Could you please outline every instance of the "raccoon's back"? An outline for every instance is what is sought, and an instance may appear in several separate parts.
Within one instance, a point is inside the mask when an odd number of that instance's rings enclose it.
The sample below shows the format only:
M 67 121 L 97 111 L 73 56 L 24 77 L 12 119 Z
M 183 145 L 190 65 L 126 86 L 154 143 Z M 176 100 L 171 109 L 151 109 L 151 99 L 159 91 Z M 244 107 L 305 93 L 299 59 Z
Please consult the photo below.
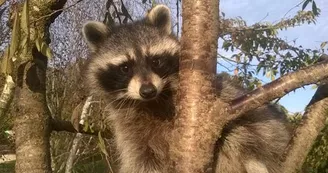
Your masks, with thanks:
M 282 154 L 290 139 L 290 132 L 286 125 L 286 120 L 285 113 L 278 108 L 277 106 L 269 104 L 261 107 L 244 115 L 238 119 L 231 122 L 225 127 L 221 137 L 217 144 L 218 153 L 216 171 L 214 172 L 221 173 L 280 173 L 281 163 L 280 159 Z M 217 95 L 222 98 L 223 101 L 231 101 L 233 97 L 237 97 L 245 93 L 241 86 L 235 81 L 231 80 L 228 75 L 224 74 L 218 76 L 220 82 L 217 85 L 221 92 Z

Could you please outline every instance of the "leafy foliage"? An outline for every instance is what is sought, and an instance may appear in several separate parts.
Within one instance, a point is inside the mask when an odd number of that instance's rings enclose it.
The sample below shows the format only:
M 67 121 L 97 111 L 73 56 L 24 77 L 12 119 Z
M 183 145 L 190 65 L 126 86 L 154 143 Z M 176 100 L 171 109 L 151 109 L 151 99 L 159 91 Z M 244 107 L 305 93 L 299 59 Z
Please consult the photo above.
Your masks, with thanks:
M 322 130 L 321 134 L 317 137 L 316 141 L 306 160 L 305 164 L 303 166 L 303 171 L 309 173 L 327 173 L 328 171 L 328 159 L 327 161 L 328 155 L 328 126 L 326 126 L 324 130 Z
M 324 53 L 324 49 L 326 45 L 326 42 L 321 43 L 321 49 L 317 50 L 309 49 L 298 46 L 292 45 L 286 41 L 278 37 L 279 30 L 286 30 L 291 27 L 299 26 L 303 24 L 308 24 L 315 23 L 318 10 L 315 6 L 314 11 L 299 11 L 294 17 L 287 19 L 283 19 L 279 22 L 275 24 L 264 22 L 260 22 L 250 26 L 247 26 L 245 21 L 240 18 L 230 19 L 222 19 L 222 22 L 220 38 L 223 40 L 222 49 L 226 51 L 230 51 L 234 54 L 230 57 L 218 56 L 224 60 L 228 61 L 236 66 L 235 73 L 243 78 L 246 85 L 253 88 L 262 84 L 258 80 L 254 79 L 254 75 L 261 73 L 269 78 L 273 81 L 278 75 L 283 75 L 292 71 L 295 71 L 305 66 L 309 66 L 316 62 L 321 54 Z

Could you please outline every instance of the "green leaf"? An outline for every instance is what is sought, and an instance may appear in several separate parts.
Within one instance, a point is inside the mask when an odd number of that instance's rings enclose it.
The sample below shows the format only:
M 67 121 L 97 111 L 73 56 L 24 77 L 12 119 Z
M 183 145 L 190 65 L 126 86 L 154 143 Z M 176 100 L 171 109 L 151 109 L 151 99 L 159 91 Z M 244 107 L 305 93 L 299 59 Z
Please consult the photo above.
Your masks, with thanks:
M 318 9 L 314 0 L 312 3 L 312 11 L 315 16 L 318 16 L 319 14 Z
M 309 2 L 313 1 L 311 0 L 307 0 L 303 3 L 302 10 L 304 10 L 305 9 Z
M 276 46 L 274 46 L 274 52 L 277 54 L 279 54 L 278 47 Z
M 266 77 L 269 78 L 271 77 L 271 71 L 269 71 L 266 73 Z
M 258 74 L 261 69 L 264 65 L 264 62 L 262 61 L 260 61 L 256 69 L 256 73 Z
M 83 131 L 87 132 L 89 128 L 89 124 L 88 121 L 85 121 L 84 124 Z
M 312 88 L 313 90 L 318 88 L 318 85 L 314 84 L 311 86 L 311 90 Z
M 157 4 L 155 0 L 152 0 L 152 7 L 156 6 L 156 4 Z
M 275 74 L 273 73 L 271 73 L 271 81 L 275 80 Z
M 232 43 L 228 41 L 224 41 L 222 47 L 224 50 L 228 51 L 229 47 L 232 46 Z
M 98 140 L 99 138 L 98 142 L 99 140 L 98 145 L 99 149 L 100 147 L 101 152 L 107 156 L 109 156 L 109 154 L 107 152 L 104 140 L 101 135 L 101 132 L 98 132 Z

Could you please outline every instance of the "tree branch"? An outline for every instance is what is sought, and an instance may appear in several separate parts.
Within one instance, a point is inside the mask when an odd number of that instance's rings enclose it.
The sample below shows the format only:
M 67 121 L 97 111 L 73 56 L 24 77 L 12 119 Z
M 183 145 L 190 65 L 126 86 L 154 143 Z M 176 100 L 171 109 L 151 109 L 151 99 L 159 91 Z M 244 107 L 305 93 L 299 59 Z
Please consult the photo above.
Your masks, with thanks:
M 316 139 L 318 135 L 326 125 L 326 121 L 328 112 L 328 84 L 319 87 L 307 107 L 301 125 L 298 126 L 290 143 L 286 150 L 283 160 L 283 167 L 284 173 L 292 173 L 296 172 L 301 169 L 302 166 Z
M 75 6 L 83 0 L 79 0 L 77 1 L 73 4 L 66 7 L 61 8 L 57 9 L 50 13 L 42 16 L 36 19 L 31 21 L 31 23 L 34 23 L 46 18 L 54 16 L 55 14 L 59 14 L 58 15 L 63 11 L 67 10 Z M 62 0 L 62 2 L 58 2 L 58 4 L 62 4 L 63 1 L 64 3 L 65 4 L 67 0 Z
M 74 133 L 79 133 L 91 135 L 98 135 L 99 131 L 100 132 L 102 137 L 109 139 L 113 137 L 113 136 L 110 130 L 108 129 L 103 129 L 97 126 L 92 127 L 91 130 L 89 127 L 87 131 L 81 130 L 76 130 L 71 122 L 62 120 L 52 119 L 51 118 L 51 123 L 52 131 L 59 131 L 57 132 L 64 131 Z M 83 125 L 79 124 L 79 128 L 77 129 L 82 129 L 84 128 Z
M 285 75 L 272 82 L 257 89 L 247 94 L 236 99 L 231 102 L 229 111 L 231 115 L 227 117 L 226 120 L 229 121 L 237 118 L 248 111 L 252 110 L 262 105 L 271 101 L 272 100 L 283 96 L 289 92 L 297 88 L 301 87 L 305 85 L 312 84 L 322 80 L 328 78 L 328 60 L 319 63 L 299 70 L 295 72 Z

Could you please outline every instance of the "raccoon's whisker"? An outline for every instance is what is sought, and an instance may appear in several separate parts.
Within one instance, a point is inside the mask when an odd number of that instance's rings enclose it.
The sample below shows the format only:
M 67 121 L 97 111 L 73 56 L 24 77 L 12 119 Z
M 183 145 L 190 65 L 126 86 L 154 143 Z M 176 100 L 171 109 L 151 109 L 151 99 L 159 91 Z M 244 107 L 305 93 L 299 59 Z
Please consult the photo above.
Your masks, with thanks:
M 127 90 L 126 88 L 122 89 L 121 89 L 109 92 L 106 94 L 114 94 L 118 92 L 124 91 L 128 91 Z
M 129 108 L 128 108 L 127 112 L 127 116 L 128 116 L 132 115 L 130 114 L 133 113 L 133 109 Z M 132 100 L 129 105 L 129 107 L 132 107 L 134 102 L 136 101 L 134 100 Z
M 107 104 L 111 104 L 121 99 L 122 98 L 117 98 L 112 100 L 110 100 L 112 101 Z
M 120 100 L 118 104 L 118 107 L 116 112 L 119 112 L 124 104 L 126 100 L 125 97 L 124 99 Z

